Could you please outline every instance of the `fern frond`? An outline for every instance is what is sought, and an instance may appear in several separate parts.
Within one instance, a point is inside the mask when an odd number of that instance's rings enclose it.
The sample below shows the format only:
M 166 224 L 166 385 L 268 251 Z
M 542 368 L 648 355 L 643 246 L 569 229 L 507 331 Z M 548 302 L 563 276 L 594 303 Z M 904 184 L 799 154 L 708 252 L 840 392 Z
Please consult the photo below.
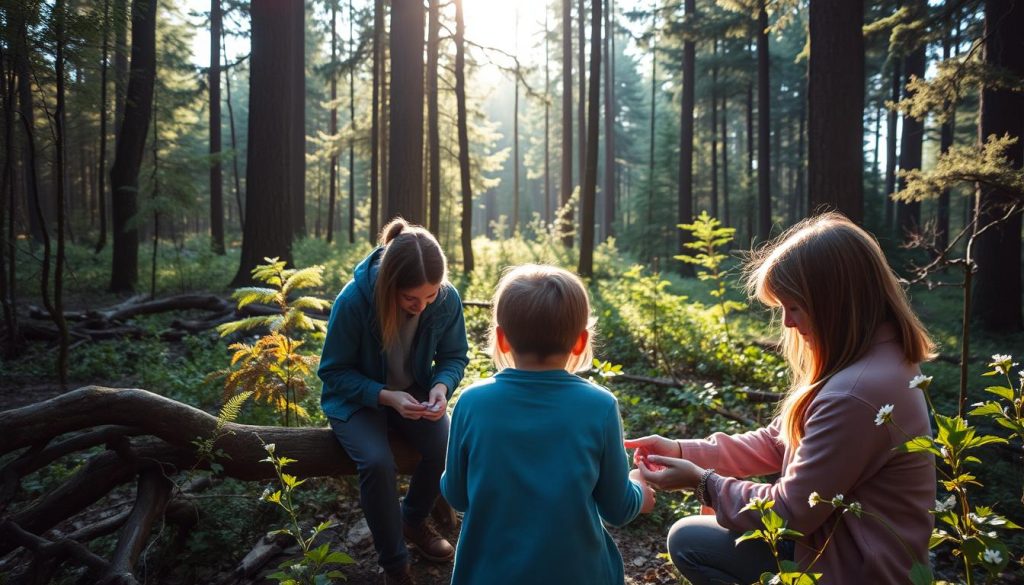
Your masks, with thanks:
M 323 282 L 323 277 L 324 265 L 315 265 L 313 266 L 296 270 L 287 276 L 287 278 L 281 290 L 286 294 L 292 290 L 302 288 L 310 288 L 320 286 Z
M 284 269 L 286 265 L 286 261 L 279 261 L 278 257 L 264 259 L 268 264 L 259 265 L 252 269 L 252 274 L 254 279 L 263 282 L 267 283 L 275 287 L 280 287 L 282 283 L 280 274 Z
M 235 395 L 223 405 L 220 412 L 219 419 L 225 423 L 230 423 L 237 419 L 243 405 L 252 395 L 253 391 L 244 391 Z
M 224 337 L 240 331 L 246 331 L 258 328 L 264 326 L 270 326 L 275 319 L 281 319 L 277 316 L 253 316 L 222 324 L 217 326 L 217 330 L 221 337 Z
M 275 288 L 257 287 L 242 287 L 235 290 L 231 297 L 238 301 L 238 308 L 254 303 L 270 304 L 278 302 L 280 292 Z
M 330 309 L 332 305 L 332 302 L 314 297 L 304 296 L 295 299 L 288 304 L 292 308 L 301 310 L 322 311 L 326 311 Z
M 280 331 L 285 323 L 284 317 L 280 315 L 274 315 L 272 316 L 263 317 L 263 318 L 270 331 L 276 333 Z

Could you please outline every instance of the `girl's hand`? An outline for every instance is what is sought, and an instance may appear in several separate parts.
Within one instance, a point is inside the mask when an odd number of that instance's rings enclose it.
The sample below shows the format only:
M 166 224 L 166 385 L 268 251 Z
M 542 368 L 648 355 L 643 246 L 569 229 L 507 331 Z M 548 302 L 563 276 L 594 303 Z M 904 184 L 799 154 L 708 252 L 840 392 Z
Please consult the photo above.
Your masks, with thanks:
M 679 444 L 675 441 L 656 435 L 632 439 L 627 439 L 623 442 L 626 448 L 635 449 L 634 458 L 634 464 L 638 467 L 646 467 L 657 470 L 657 466 L 649 463 L 648 457 L 651 455 L 658 455 L 675 458 L 681 456 L 681 450 Z
M 643 497 L 640 513 L 649 513 L 655 508 L 655 492 L 647 483 L 640 474 L 639 469 L 632 469 L 629 474 L 629 478 L 640 486 L 642 491 Z
M 378 400 L 380 404 L 394 409 L 404 418 L 415 420 L 422 418 L 428 413 L 427 407 L 420 403 L 411 395 L 403 391 L 395 391 L 384 389 L 380 393 Z
M 446 413 L 447 403 L 446 394 L 447 396 L 447 388 L 444 384 L 438 383 L 430 391 L 428 397 L 428 402 L 424 405 L 425 410 L 421 417 L 424 419 L 434 421 L 440 420 Z
M 648 455 L 646 461 L 654 466 L 643 464 L 638 466 L 639 473 L 644 480 L 656 489 L 665 491 L 696 488 L 704 469 L 687 460 L 673 457 L 666 457 L 658 455 Z

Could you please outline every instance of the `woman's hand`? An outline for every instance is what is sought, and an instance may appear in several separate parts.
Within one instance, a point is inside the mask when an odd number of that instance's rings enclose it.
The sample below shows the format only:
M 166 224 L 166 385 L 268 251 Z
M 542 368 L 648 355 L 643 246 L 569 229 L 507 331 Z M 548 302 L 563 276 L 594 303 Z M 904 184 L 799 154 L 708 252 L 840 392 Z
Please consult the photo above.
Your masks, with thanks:
M 650 513 L 653 509 L 655 505 L 655 492 L 646 482 L 641 475 L 639 469 L 632 469 L 629 474 L 629 478 L 640 486 L 642 491 L 643 497 L 640 513 Z
M 636 467 L 653 467 L 647 464 L 648 456 L 653 455 L 658 455 L 675 458 L 681 456 L 681 450 L 679 444 L 675 441 L 656 435 L 632 439 L 626 439 L 624 442 L 625 447 L 631 449 L 636 449 L 633 460 Z
M 638 465 L 637 469 L 644 480 L 656 489 L 664 491 L 686 489 L 695 489 L 700 481 L 700 476 L 706 470 L 685 459 L 655 455 L 648 455 L 645 463 Z
M 435 421 L 439 420 L 446 414 L 447 402 L 446 396 L 448 387 L 441 383 L 437 383 L 431 388 L 422 418 L 428 420 Z
M 378 400 L 379 404 L 393 408 L 404 418 L 415 420 L 425 417 L 429 412 L 426 406 L 422 404 L 411 395 L 406 392 L 383 389 L 380 393 Z

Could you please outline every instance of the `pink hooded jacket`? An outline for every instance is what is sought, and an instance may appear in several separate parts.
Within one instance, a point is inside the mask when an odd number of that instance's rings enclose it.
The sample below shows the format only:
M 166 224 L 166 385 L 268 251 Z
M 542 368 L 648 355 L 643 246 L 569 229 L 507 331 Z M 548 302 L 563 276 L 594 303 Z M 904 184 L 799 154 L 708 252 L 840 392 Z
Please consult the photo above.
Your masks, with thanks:
M 682 456 L 700 466 L 717 470 L 707 480 L 707 489 L 719 523 L 730 530 L 741 531 L 762 528 L 758 511 L 740 511 L 752 497 L 775 500 L 774 510 L 788 522 L 788 527 L 806 535 L 798 542 L 794 559 L 805 569 L 835 529 L 831 541 L 811 571 L 823 574 L 822 584 L 885 584 L 908 583 L 912 563 L 928 564 L 928 542 L 932 529 L 936 487 L 934 457 L 928 454 L 895 452 L 894 448 L 910 436 L 931 435 L 930 418 L 922 391 L 908 387 L 910 380 L 920 373 L 918 366 L 905 361 L 893 327 L 885 325 L 876 333 L 874 343 L 864 356 L 829 379 L 809 407 L 802 443 L 794 449 L 785 447 L 780 438 L 780 418 L 776 418 L 768 427 L 737 435 L 717 433 L 703 440 L 679 440 Z M 846 503 L 859 502 L 866 513 L 859 519 L 849 512 L 841 518 L 827 501 L 810 507 L 809 496 L 814 491 L 827 500 L 842 493 Z M 893 424 L 875 425 L 880 407 L 892 403 Z M 773 484 L 748 481 L 741 478 L 780 473 L 781 477 Z M 885 519 L 889 528 L 868 514 L 875 514 Z

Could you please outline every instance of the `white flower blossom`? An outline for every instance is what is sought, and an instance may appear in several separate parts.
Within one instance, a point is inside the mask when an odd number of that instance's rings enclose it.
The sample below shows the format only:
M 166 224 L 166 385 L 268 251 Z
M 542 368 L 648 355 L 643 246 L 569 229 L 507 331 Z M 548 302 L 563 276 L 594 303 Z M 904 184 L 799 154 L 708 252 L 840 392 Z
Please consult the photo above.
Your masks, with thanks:
M 809 507 L 813 507 L 822 501 L 820 495 L 815 491 L 810 493 L 808 499 L 808 503 Z
M 943 447 L 940 447 L 940 452 L 941 456 L 945 459 L 949 459 L 950 455 L 948 450 L 945 446 L 941 446 Z
M 918 375 L 911 379 L 908 387 L 912 389 L 916 388 L 922 390 L 927 390 L 933 380 L 933 376 L 928 376 L 921 374 L 923 375 Z
M 993 564 L 998 564 L 1002 562 L 1002 558 L 1001 554 L 998 550 L 986 548 L 983 554 L 983 558 L 986 563 Z
M 260 497 L 259 498 L 260 501 L 266 501 L 269 496 L 270 496 L 272 492 L 271 488 L 268 485 L 263 491 Z
M 781 578 L 779 575 L 775 575 L 769 582 L 769 585 L 781 585 Z
M 850 512 L 854 513 L 855 515 L 859 517 L 863 511 L 862 505 L 858 502 L 854 501 L 847 505 Z
M 833 496 L 832 500 L 832 504 L 834 507 L 838 507 L 842 505 L 844 500 L 844 495 L 842 494 L 837 494 Z
M 955 497 L 951 495 L 942 501 L 936 500 L 935 505 L 935 512 L 942 513 L 953 509 L 955 505 Z
M 876 415 L 875 422 L 876 426 L 880 426 L 890 421 L 892 417 L 892 413 L 894 408 L 894 404 L 886 404 L 881 407 Z
M 1011 368 L 1019 364 L 1012 362 L 1012 356 L 1007 354 L 996 354 L 992 356 L 992 362 L 988 365 L 994 368 L 997 373 L 1004 374 L 1009 374 Z
M 273 443 L 269 443 L 264 445 L 264 449 L 270 454 L 273 455 L 275 451 L 276 445 Z
M 763 504 L 765 499 L 755 496 L 754 496 L 749 499 L 748 506 L 755 508 Z

